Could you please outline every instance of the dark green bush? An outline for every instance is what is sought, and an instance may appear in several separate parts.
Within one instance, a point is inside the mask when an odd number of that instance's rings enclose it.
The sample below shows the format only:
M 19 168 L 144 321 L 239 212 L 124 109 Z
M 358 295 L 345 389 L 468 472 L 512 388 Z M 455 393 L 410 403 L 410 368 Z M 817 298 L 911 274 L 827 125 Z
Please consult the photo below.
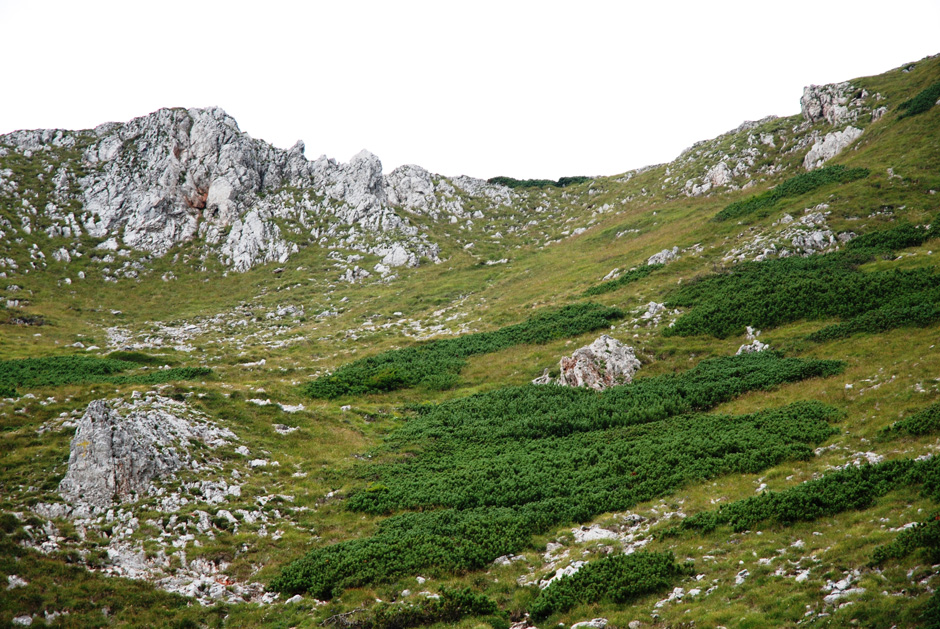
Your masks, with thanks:
M 213 370 L 203 367 L 183 367 L 163 370 L 154 370 L 144 374 L 129 376 L 131 375 L 112 376 L 108 378 L 96 381 L 106 382 L 114 384 L 140 384 L 144 385 L 157 384 L 181 380 L 191 380 L 203 378 L 211 374 Z
M 451 389 L 455 387 L 459 381 L 459 377 L 455 374 L 431 374 L 422 379 L 420 384 L 429 390 L 436 391 L 442 391 Z
M 542 179 L 527 179 L 521 180 L 504 176 L 497 176 L 487 180 L 488 183 L 506 186 L 513 189 L 524 188 L 565 187 L 571 185 L 592 181 L 592 177 L 578 176 L 561 177 L 557 181 Z
M 620 555 L 598 559 L 583 566 L 575 574 L 562 577 L 543 590 L 530 607 L 530 616 L 537 622 L 545 620 L 554 613 L 567 611 L 579 603 L 610 602 L 620 605 L 628 603 L 639 596 L 668 589 L 681 577 L 693 575 L 692 565 L 678 565 L 672 552 L 654 552 L 640 551 L 629 555 Z
M 532 537 L 564 523 L 584 522 L 603 512 L 628 508 L 641 501 L 664 495 L 685 484 L 729 473 L 755 473 L 782 461 L 812 457 L 812 447 L 832 435 L 833 409 L 817 403 L 799 404 L 745 416 L 681 415 L 690 411 L 705 410 L 744 392 L 841 371 L 840 362 L 789 359 L 767 352 L 705 361 L 687 372 L 644 379 L 602 392 L 552 386 L 511 387 L 427 407 L 386 439 L 385 453 L 394 458 L 406 451 L 410 456 L 396 462 L 362 465 L 359 473 L 370 486 L 349 496 L 348 509 L 378 514 L 406 511 L 383 521 L 375 535 L 316 549 L 286 567 L 270 586 L 282 592 L 309 592 L 318 598 L 330 598 L 341 590 L 417 572 L 442 574 L 480 569 L 499 556 L 528 548 Z
M 903 558 L 918 550 L 922 550 L 926 561 L 932 564 L 940 563 L 940 511 L 933 513 L 925 520 L 916 524 L 913 528 L 901 531 L 893 542 L 875 548 L 872 558 L 872 565 L 879 565 L 889 560 Z
M 34 358 L 0 361 L 0 386 L 13 388 L 20 387 L 57 386 L 76 382 L 97 381 L 123 371 L 137 367 L 134 363 L 123 361 L 76 355 L 44 358 Z
M 893 425 L 881 431 L 880 436 L 884 438 L 890 438 L 896 435 L 907 435 L 916 437 L 940 432 L 940 403 L 935 403 L 904 419 L 894 423 Z
M 940 501 L 940 456 L 920 461 L 902 459 L 840 470 L 779 492 L 769 492 L 722 506 L 717 510 L 700 513 L 685 519 L 681 524 L 665 532 L 666 536 L 689 530 L 711 531 L 719 526 L 728 525 L 736 532 L 754 528 L 757 524 L 770 523 L 788 524 L 800 521 L 811 521 L 851 510 L 864 509 L 889 492 L 903 486 L 921 486 L 926 497 Z
M 624 273 L 616 279 L 601 283 L 586 290 L 583 294 L 585 296 L 593 296 L 614 291 L 626 285 L 644 278 L 654 271 L 663 267 L 663 264 L 649 264 L 631 270 Z
M 917 292 L 899 298 L 878 308 L 858 315 L 844 322 L 825 327 L 811 334 L 807 338 L 813 341 L 822 342 L 845 338 L 857 333 L 875 334 L 902 327 L 925 327 L 940 320 L 940 289 Z
M 584 183 L 591 181 L 592 179 L 591 177 L 583 176 L 568 176 L 559 178 L 557 182 L 558 187 L 564 187 L 577 184 Z
M 403 603 L 381 603 L 373 607 L 367 615 L 353 621 L 347 621 L 343 626 L 359 629 L 404 629 L 441 623 L 453 624 L 466 617 L 493 616 L 503 617 L 495 602 L 483 595 L 476 595 L 468 587 L 461 590 L 442 588 L 439 599 L 428 598 L 413 604 Z
M 431 388 L 437 384 L 449 388 L 455 385 L 456 377 L 470 356 L 494 352 L 520 344 L 537 344 L 564 337 L 578 335 L 609 326 L 611 321 L 624 317 L 621 310 L 590 303 L 571 305 L 535 315 L 523 323 L 502 328 L 496 331 L 466 335 L 451 339 L 437 340 L 413 347 L 388 351 L 344 365 L 332 373 L 307 384 L 303 389 L 304 393 L 314 398 L 334 398 L 342 395 L 380 392 L 412 387 L 424 382 Z
M 748 325 L 766 329 L 800 320 L 838 318 L 849 321 L 817 332 L 811 339 L 825 340 L 864 330 L 877 332 L 903 325 L 925 325 L 937 319 L 933 304 L 940 293 L 940 276 L 929 269 L 863 272 L 857 267 L 872 258 L 870 249 L 860 247 L 856 250 L 804 258 L 796 257 L 743 263 L 726 272 L 710 275 L 688 283 L 668 297 L 667 306 L 692 308 L 690 312 L 679 318 L 673 326 L 662 331 L 667 336 L 683 336 L 708 334 L 721 338 L 741 334 Z
M 797 175 L 786 180 L 775 187 L 760 194 L 729 204 L 713 218 L 717 221 L 722 221 L 740 218 L 746 216 L 773 205 L 781 199 L 800 196 L 827 185 L 837 183 L 845 183 L 864 178 L 870 174 L 870 170 L 863 168 L 847 168 L 841 165 L 832 165 Z
M 858 237 L 846 244 L 847 251 L 861 251 L 873 256 L 879 254 L 892 253 L 899 250 L 920 245 L 930 239 L 940 236 L 940 225 L 936 219 L 940 219 L 939 215 L 932 223 L 929 228 L 919 226 L 904 222 L 890 228 L 869 232 Z
M 169 363 L 164 357 L 154 356 L 135 351 L 116 351 L 108 354 L 106 358 L 114 360 L 118 360 L 148 365 L 161 365 Z
M 902 112 L 899 116 L 901 119 L 923 113 L 932 108 L 940 98 L 940 80 L 925 89 L 912 98 L 900 104 L 897 108 Z
M 0 361 L 0 396 L 2 391 L 11 392 L 17 387 L 23 388 L 97 382 L 105 382 L 115 384 L 156 384 L 177 380 L 194 379 L 210 374 L 211 370 L 207 368 L 177 368 L 165 370 L 154 370 L 143 374 L 133 375 L 115 375 L 127 370 L 138 368 L 138 364 L 122 360 L 104 359 L 87 356 L 59 356 L 61 357 L 36 358 Z

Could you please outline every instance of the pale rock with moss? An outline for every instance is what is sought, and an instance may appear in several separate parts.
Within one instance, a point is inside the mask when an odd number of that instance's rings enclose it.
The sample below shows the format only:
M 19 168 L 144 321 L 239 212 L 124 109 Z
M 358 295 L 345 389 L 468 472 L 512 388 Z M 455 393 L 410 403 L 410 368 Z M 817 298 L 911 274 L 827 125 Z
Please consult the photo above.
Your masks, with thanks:
M 213 449 L 236 438 L 228 429 L 221 428 L 194 413 L 183 403 L 159 396 L 149 396 L 146 400 L 121 401 L 100 399 L 92 401 L 79 421 L 75 435 L 72 439 L 67 472 L 59 486 L 59 492 L 68 503 L 103 509 L 123 500 L 146 493 L 154 479 L 166 476 L 185 466 L 195 471 L 202 467 L 190 451 L 193 442 L 198 441 Z
M 398 246 L 409 250 L 409 260 L 436 259 L 436 246 L 390 206 L 380 159 L 364 150 L 345 163 L 322 157 L 309 162 L 305 157 L 302 141 L 285 151 L 241 132 L 235 120 L 219 108 L 161 109 L 125 123 L 105 123 L 89 131 L 38 130 L 13 132 L 0 138 L 14 152 L 30 157 L 40 153 L 81 149 L 81 160 L 88 173 L 77 177 L 77 165 L 60 167 L 53 175 L 57 185 L 44 211 L 51 237 L 86 235 L 103 241 L 99 248 L 115 252 L 123 247 L 160 257 L 179 244 L 195 241 L 203 243 L 205 255 L 215 255 L 226 266 L 240 272 L 267 262 L 284 263 L 299 247 L 276 223 L 280 222 L 296 235 L 308 232 L 320 247 L 341 241 L 348 247 L 369 253 Z M 412 176 L 406 202 L 418 205 L 424 179 Z M 60 209 L 78 201 L 82 208 L 78 214 Z M 24 222 L 23 233 L 31 233 L 31 226 Z M 60 253 L 57 259 L 68 262 Z
M 859 138 L 862 134 L 862 130 L 849 125 L 844 130 L 827 133 L 822 139 L 815 142 L 804 158 L 803 165 L 806 170 L 817 168 L 840 153 Z
M 614 386 L 631 382 L 635 373 L 642 365 L 636 357 L 634 349 L 609 336 L 604 334 L 589 345 L 579 348 L 569 357 L 563 357 L 560 362 L 560 374 L 558 384 L 563 386 L 584 387 L 601 390 Z
M 858 120 L 864 101 L 869 96 L 866 91 L 855 88 L 848 81 L 834 84 L 818 85 L 812 85 L 805 87 L 800 102 L 802 115 L 805 120 L 811 123 L 819 122 L 824 120 L 833 126 L 837 126 Z
M 660 264 L 664 264 L 678 259 L 679 250 L 677 246 L 670 249 L 665 249 L 649 257 L 647 261 L 647 265 Z

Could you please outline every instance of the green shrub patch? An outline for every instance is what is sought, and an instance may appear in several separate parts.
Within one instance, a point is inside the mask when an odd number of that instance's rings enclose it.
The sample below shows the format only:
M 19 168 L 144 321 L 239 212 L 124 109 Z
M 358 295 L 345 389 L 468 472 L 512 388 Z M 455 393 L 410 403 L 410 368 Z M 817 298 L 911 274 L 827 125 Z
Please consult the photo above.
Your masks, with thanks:
M 916 115 L 927 111 L 933 107 L 940 98 L 940 80 L 922 91 L 912 98 L 900 104 L 897 108 L 902 112 L 898 118 L 904 118 Z
M 522 180 L 504 176 L 497 176 L 487 180 L 487 183 L 502 185 L 514 189 L 529 188 L 562 187 L 592 181 L 592 177 L 580 176 L 574 176 L 562 177 L 557 180 L 535 179 L 526 179 Z
M 756 262 L 745 262 L 726 272 L 710 275 L 688 283 L 668 297 L 667 306 L 692 308 L 662 333 L 667 336 L 685 336 L 707 334 L 720 338 L 742 334 L 748 325 L 766 329 L 801 320 L 840 318 L 842 322 L 816 332 L 809 339 L 819 341 L 839 338 L 858 332 L 879 332 L 907 325 L 928 325 L 940 318 L 940 276 L 931 269 L 897 270 L 861 272 L 859 265 L 872 259 L 873 251 L 882 250 L 898 240 L 888 237 L 871 237 L 853 250 L 805 258 L 793 257 Z
M 890 438 L 897 435 L 905 435 L 917 437 L 932 434 L 940 433 L 940 403 L 935 403 L 895 423 L 889 427 L 881 431 L 880 436 L 884 438 Z
M 387 438 L 386 445 L 376 453 L 386 462 L 361 466 L 360 474 L 369 485 L 349 496 L 347 508 L 378 515 L 406 511 L 382 521 L 375 535 L 315 549 L 283 570 L 270 587 L 283 592 L 309 592 L 318 598 L 330 598 L 343 589 L 423 571 L 440 574 L 480 569 L 500 556 L 530 548 L 532 536 L 566 523 L 582 522 L 608 511 L 629 508 L 639 502 L 667 494 L 684 484 L 736 472 L 757 472 L 782 461 L 812 457 L 812 447 L 832 435 L 833 409 L 813 402 L 741 416 L 681 415 L 709 408 L 744 392 L 841 371 L 841 362 L 786 359 L 770 352 L 706 361 L 685 373 L 644 379 L 600 393 L 557 386 L 512 387 L 428 407 Z
M 373 393 L 413 387 L 423 383 L 428 389 L 444 389 L 454 387 L 456 380 L 445 376 L 458 374 L 470 356 L 495 352 L 515 345 L 544 343 L 555 339 L 578 335 L 609 326 L 611 322 L 624 317 L 621 310 L 590 303 L 572 305 L 536 315 L 523 323 L 505 327 L 495 331 L 466 335 L 451 339 L 434 340 L 418 346 L 388 351 L 344 365 L 329 375 L 321 377 L 305 386 L 304 393 L 315 398 L 335 398 L 342 395 Z
M 827 185 L 838 183 L 846 183 L 867 177 L 871 172 L 866 168 L 847 168 L 841 165 L 832 165 L 794 176 L 784 181 L 772 189 L 746 199 L 729 204 L 713 218 L 717 221 L 722 221 L 741 218 L 772 206 L 782 199 L 800 196 Z
M 926 497 L 940 502 L 940 456 L 924 460 L 902 459 L 857 467 L 849 467 L 779 492 L 770 492 L 721 506 L 718 510 L 701 513 L 687 518 L 666 534 L 674 534 L 684 530 L 711 531 L 722 525 L 728 525 L 735 531 L 748 530 L 761 523 L 780 523 L 787 524 L 799 521 L 810 521 L 848 511 L 868 508 L 878 498 L 902 486 L 921 486 Z
M 508 626 L 503 614 L 492 600 L 482 595 L 476 595 L 468 588 L 457 590 L 443 588 L 438 598 L 428 598 L 412 604 L 404 603 L 381 603 L 373 607 L 369 612 L 353 619 L 347 614 L 329 618 L 322 624 L 326 626 L 338 626 L 357 629 L 404 629 L 441 623 L 453 624 L 466 617 L 494 616 L 498 624 Z
M 562 577 L 543 590 L 530 608 L 530 614 L 535 621 L 543 621 L 553 613 L 567 611 L 579 603 L 610 602 L 617 604 L 625 604 L 642 595 L 665 590 L 682 577 L 694 574 L 691 565 L 680 565 L 676 563 L 672 552 L 652 552 L 641 551 L 628 555 L 620 555 L 598 559 L 583 566 L 574 574 Z
M 27 388 L 97 382 L 117 384 L 154 384 L 202 377 L 212 372 L 207 368 L 178 368 L 162 370 L 153 370 L 143 374 L 125 375 L 117 375 L 125 371 L 140 367 L 137 363 L 121 360 L 99 358 L 87 356 L 59 356 L 61 357 L 34 358 L 0 361 L 0 395 L 6 394 L 12 396 L 17 388 Z

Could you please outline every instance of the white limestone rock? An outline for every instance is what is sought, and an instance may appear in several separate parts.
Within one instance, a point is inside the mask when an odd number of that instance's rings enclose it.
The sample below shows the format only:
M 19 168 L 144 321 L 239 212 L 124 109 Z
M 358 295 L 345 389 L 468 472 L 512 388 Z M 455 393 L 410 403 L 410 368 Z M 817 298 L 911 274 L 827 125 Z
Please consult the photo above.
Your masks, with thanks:
M 394 244 L 382 260 L 381 263 L 389 267 L 393 267 L 408 266 L 413 267 L 418 265 L 418 261 L 416 256 L 413 252 L 409 252 L 402 244 Z
M 549 369 L 545 368 L 542 374 L 538 377 L 532 380 L 532 384 L 539 385 L 545 385 L 552 384 L 554 381 L 550 374 Z
M 706 175 L 706 179 L 710 182 L 713 187 L 722 186 L 726 186 L 732 182 L 733 174 L 731 170 L 724 161 L 722 161 L 710 168 Z
M 837 243 L 837 239 L 831 230 L 826 229 L 798 233 L 792 237 L 791 243 L 794 248 L 805 255 L 824 251 L 833 246 Z
M 803 165 L 807 171 L 822 166 L 825 162 L 839 154 L 843 150 L 858 139 L 862 134 L 862 130 L 854 127 L 849 126 L 842 131 L 831 132 L 826 134 L 823 139 L 815 142 L 804 158 Z
M 67 472 L 59 486 L 59 492 L 69 503 L 103 508 L 147 490 L 152 480 L 167 475 L 185 466 L 195 469 L 200 467 L 191 454 L 190 448 L 192 441 L 200 441 L 210 447 L 216 447 L 236 438 L 231 431 L 216 426 L 191 411 L 183 403 L 153 395 L 145 401 L 126 403 L 101 399 L 91 402 L 80 420 L 71 447 Z
M 587 387 L 597 390 L 602 390 L 612 386 L 629 383 L 641 365 L 635 354 L 634 349 L 605 334 L 589 345 L 578 349 L 569 357 L 563 357 L 560 362 L 560 373 L 558 384 L 565 386 Z
M 679 250 L 677 246 L 670 249 L 665 249 L 648 258 L 647 265 L 660 264 L 665 264 L 677 259 Z
M 252 210 L 242 218 L 235 218 L 228 236 L 220 251 L 222 259 L 236 271 L 244 271 L 256 265 L 270 262 L 285 263 L 292 253 L 296 253 L 298 249 L 295 244 L 289 244 L 281 238 L 280 230 L 275 223 L 263 220 L 257 211 Z
M 812 85 L 805 87 L 800 101 L 801 105 L 801 113 L 806 121 L 813 123 L 825 120 L 832 126 L 837 126 L 854 121 L 858 118 L 861 105 L 864 98 L 868 96 L 867 92 L 857 90 L 848 82 L 823 85 Z
M 414 165 L 404 165 L 392 171 L 386 178 L 388 203 L 395 206 L 402 206 L 412 211 L 428 213 L 436 207 L 435 187 L 429 172 L 420 166 Z
M 64 168 L 52 173 L 57 187 L 44 211 L 50 237 L 77 237 L 84 234 L 103 240 L 98 250 L 116 252 L 125 247 L 159 257 L 178 244 L 202 238 L 208 255 L 217 255 L 225 265 L 239 272 L 267 262 L 282 263 L 299 248 L 285 237 L 284 226 L 293 233 L 309 232 L 321 247 L 341 241 L 345 247 L 385 256 L 373 249 L 378 246 L 388 249 L 388 240 L 403 244 L 411 255 L 435 259 L 436 246 L 390 207 L 380 159 L 364 150 L 345 164 L 324 157 L 308 162 L 302 141 L 285 151 L 242 133 L 234 119 L 218 108 L 161 109 L 125 123 L 106 123 L 90 131 L 37 130 L 16 132 L 2 136 L 2 143 L 25 156 L 52 148 L 89 144 L 81 156 L 90 167 L 84 177 Z M 446 180 L 414 167 L 422 176 L 399 177 L 398 191 L 408 197 L 404 203 L 420 205 L 419 197 L 436 176 L 442 194 L 455 189 Z M 84 206 L 79 216 L 57 209 L 71 206 L 77 200 Z M 23 214 L 23 231 L 33 228 L 28 212 Z M 68 262 L 59 251 L 56 260 Z
M 769 349 L 770 346 L 756 339 L 749 343 L 741 345 L 737 351 L 736 355 L 759 352 Z

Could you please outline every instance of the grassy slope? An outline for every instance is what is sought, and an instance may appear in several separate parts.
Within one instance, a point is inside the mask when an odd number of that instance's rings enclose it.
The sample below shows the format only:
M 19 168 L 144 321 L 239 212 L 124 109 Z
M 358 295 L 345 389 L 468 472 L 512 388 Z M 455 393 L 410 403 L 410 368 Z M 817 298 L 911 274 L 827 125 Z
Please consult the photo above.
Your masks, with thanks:
M 478 237 L 471 254 L 456 246 L 445 247 L 445 263 L 402 272 L 392 285 L 347 285 L 328 281 L 336 272 L 321 252 L 304 249 L 281 275 L 273 275 L 270 267 L 223 277 L 216 267 L 205 275 L 171 267 L 168 257 L 156 262 L 157 272 L 139 283 L 58 286 L 66 270 L 51 262 L 49 272 L 17 278 L 32 301 L 26 311 L 45 316 L 50 325 L 40 327 L 2 326 L 0 358 L 57 355 L 74 341 L 105 346 L 103 328 L 116 325 L 144 331 L 152 321 L 183 322 L 250 303 L 261 321 L 250 320 L 243 333 L 268 330 L 264 310 L 283 303 L 304 304 L 307 320 L 294 323 L 288 334 L 304 340 L 273 350 L 254 340 L 241 349 L 223 341 L 224 331 L 213 331 L 195 341 L 196 352 L 158 351 L 185 366 L 209 365 L 218 373 L 214 381 L 175 384 L 167 392 L 194 393 L 191 402 L 234 430 L 253 448 L 274 452 L 282 466 L 249 481 L 245 494 L 288 493 L 313 510 L 297 515 L 298 523 L 316 533 L 289 526 L 279 543 L 245 534 L 220 534 L 217 544 L 190 551 L 210 558 L 224 556 L 227 548 L 249 542 L 251 551 L 232 559 L 231 574 L 267 580 L 310 547 L 372 533 L 377 518 L 346 512 L 340 502 L 321 501 L 329 490 L 345 493 L 360 487 L 353 456 L 379 444 L 383 436 L 403 422 L 402 404 L 447 399 L 530 380 L 594 334 L 471 358 L 456 389 L 444 392 L 413 390 L 332 401 L 302 399 L 296 385 L 356 357 L 411 343 L 395 326 L 345 335 L 364 321 L 428 320 L 436 310 L 458 304 L 470 331 L 489 331 L 526 319 L 534 307 L 572 303 L 614 267 L 631 268 L 663 248 L 702 243 L 702 253 L 685 255 L 658 273 L 593 300 L 631 310 L 666 297 L 674 286 L 717 267 L 739 233 L 750 227 L 766 228 L 785 212 L 795 215 L 821 202 L 830 203 L 832 228 L 862 232 L 890 225 L 890 217 L 868 215 L 885 208 L 916 223 L 936 214 L 939 201 L 929 190 L 940 190 L 940 108 L 899 121 L 892 109 L 940 76 L 936 58 L 905 74 L 898 70 L 854 82 L 888 97 L 889 115 L 869 126 L 859 143 L 832 162 L 871 169 L 870 178 L 780 202 L 769 216 L 738 225 L 709 221 L 722 207 L 781 181 L 785 174 L 745 191 L 669 200 L 659 186 L 664 166 L 619 183 L 615 177 L 594 182 L 600 194 L 587 194 L 589 184 L 529 193 L 532 207 L 546 200 L 572 214 L 611 203 L 618 212 L 602 215 L 590 231 L 542 249 L 520 238 L 518 250 Z M 653 542 L 648 549 L 674 551 L 678 559 L 692 558 L 704 584 L 718 585 L 711 595 L 653 609 L 657 595 L 644 596 L 629 606 L 582 605 L 549 620 L 568 623 L 602 615 L 621 627 L 633 619 L 673 626 L 694 619 L 699 626 L 790 626 L 808 610 L 822 611 L 820 587 L 851 569 L 865 567 L 875 546 L 894 537 L 888 529 L 916 520 L 934 506 L 912 490 L 893 493 L 864 512 L 843 514 L 830 520 L 730 535 L 726 532 Z M 845 374 L 748 394 L 720 406 L 715 412 L 739 414 L 813 398 L 831 404 L 846 413 L 828 450 L 812 460 L 778 466 L 760 476 L 724 477 L 682 490 L 665 499 L 639 505 L 634 511 L 647 517 L 678 508 L 690 514 L 753 494 L 759 484 L 782 489 L 844 463 L 848 454 L 873 450 L 891 459 L 934 451 L 936 437 L 900 438 L 880 445 L 873 442 L 879 430 L 939 398 L 937 327 L 858 336 L 823 344 L 806 343 L 805 336 L 826 322 L 798 322 L 767 332 L 760 338 L 790 355 L 845 360 Z M 38 399 L 0 405 L 0 508 L 13 511 L 50 496 L 65 470 L 69 434 L 34 432 L 45 421 L 103 395 L 136 387 L 73 386 L 33 390 Z M 862 626 L 911 625 L 927 596 L 923 563 L 912 557 L 890 565 L 882 574 L 865 571 L 860 582 L 866 593 L 828 619 L 837 627 L 857 619 Z M 328 608 L 231 606 L 225 612 L 180 608 L 163 616 L 115 615 L 116 624 L 169 624 L 195 619 L 210 625 L 226 612 L 232 625 L 313 626 L 327 615 L 395 596 L 418 585 L 410 578 L 349 591 Z M 744 339 L 664 338 L 654 329 L 623 322 L 611 334 L 639 347 L 649 376 L 685 369 L 705 358 L 733 353 Z M 100 607 L 120 608 L 123 600 L 142 610 L 153 604 L 138 585 L 80 573 L 68 585 L 55 587 L 36 576 L 22 596 L 38 608 L 96 587 L 96 608 L 74 608 L 70 621 L 81 626 L 100 621 Z M 520 612 L 532 602 L 535 592 L 514 586 L 515 579 L 543 561 L 534 550 L 524 553 L 528 562 L 435 581 L 427 585 L 469 585 L 492 596 L 505 611 Z M 940 246 L 935 240 L 894 260 L 877 260 L 868 269 L 935 267 L 929 251 Z M 275 408 L 247 404 L 258 388 L 281 403 L 305 403 L 306 412 L 289 416 Z M 802 584 L 772 573 L 786 559 L 812 569 Z M 46 562 L 65 561 L 28 554 L 19 560 L 18 574 L 40 574 Z M 286 438 L 270 431 L 272 421 L 302 426 Z M 438 241 L 458 234 L 450 225 L 433 225 L 430 236 Z M 318 320 L 312 315 L 328 308 L 343 309 L 339 317 Z M 564 529 L 535 540 L 542 543 L 571 535 Z M 163 283 L 158 275 L 172 268 L 181 280 Z M 506 265 L 480 266 L 480 260 L 510 257 Z M 237 365 L 263 358 L 264 368 L 248 370 Z M 734 586 L 735 575 L 744 568 L 751 572 L 743 585 Z M 0 622 L 8 621 L 14 610 L 0 607 Z M 605 525 L 617 522 L 612 515 L 597 519 Z M 757 560 L 779 556 L 768 567 Z M 590 555 L 601 543 L 584 544 Z M 616 239 L 626 229 L 641 230 Z

